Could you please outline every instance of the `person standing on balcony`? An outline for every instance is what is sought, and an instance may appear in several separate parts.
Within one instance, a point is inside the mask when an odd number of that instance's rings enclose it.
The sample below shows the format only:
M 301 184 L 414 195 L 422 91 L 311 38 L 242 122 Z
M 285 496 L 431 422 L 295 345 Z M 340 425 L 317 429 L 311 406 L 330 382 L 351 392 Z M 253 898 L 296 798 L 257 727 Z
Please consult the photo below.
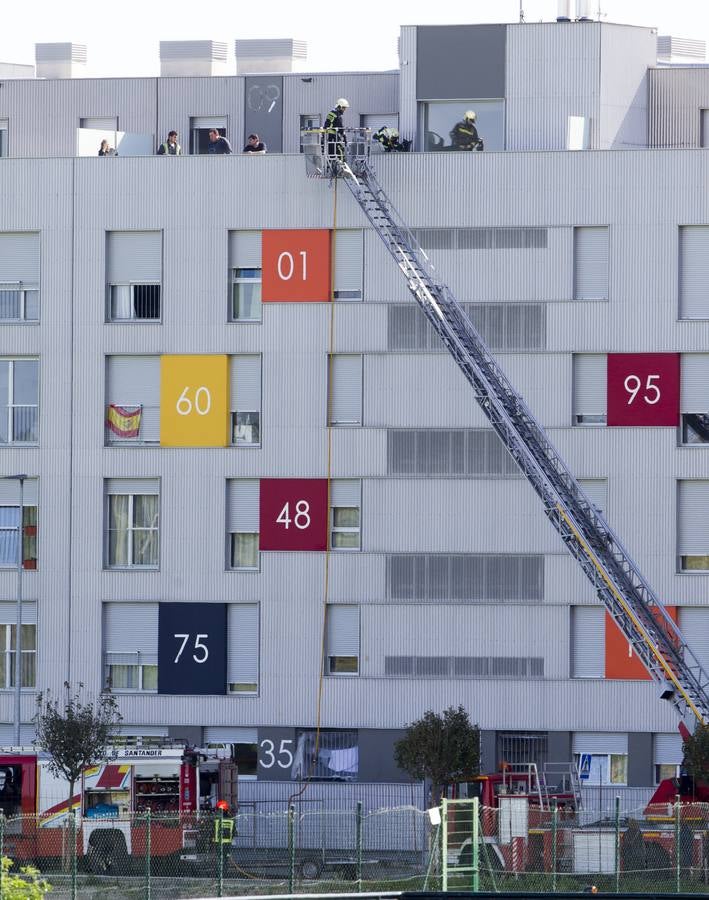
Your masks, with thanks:
M 210 129 L 208 135 L 210 142 L 207 149 L 207 154 L 232 154 L 232 148 L 228 140 L 224 137 L 220 135 L 217 129 Z
M 157 155 L 182 155 L 181 147 L 178 142 L 178 133 L 174 130 L 172 130 L 168 133 L 167 140 L 161 144 L 157 151 Z

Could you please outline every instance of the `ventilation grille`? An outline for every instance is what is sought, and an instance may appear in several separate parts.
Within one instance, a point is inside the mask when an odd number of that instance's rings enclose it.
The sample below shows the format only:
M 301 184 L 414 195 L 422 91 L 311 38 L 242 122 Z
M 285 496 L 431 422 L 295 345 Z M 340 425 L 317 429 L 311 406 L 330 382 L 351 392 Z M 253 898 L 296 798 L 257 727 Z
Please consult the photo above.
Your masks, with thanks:
M 511 477 L 520 476 L 519 471 L 511 456 L 495 432 L 491 429 L 463 430 L 409 430 L 388 430 L 387 435 L 387 471 L 391 476 L 403 474 L 493 476 Z
M 548 230 L 544 228 L 520 228 L 462 228 L 440 229 L 413 229 L 413 236 L 424 250 L 487 250 L 510 249 L 546 249 L 548 245 Z
M 544 675 L 544 659 L 540 657 L 468 657 L 446 656 L 386 656 L 385 661 L 385 676 L 421 678 L 469 678 L 486 679 L 535 677 L 541 679 Z

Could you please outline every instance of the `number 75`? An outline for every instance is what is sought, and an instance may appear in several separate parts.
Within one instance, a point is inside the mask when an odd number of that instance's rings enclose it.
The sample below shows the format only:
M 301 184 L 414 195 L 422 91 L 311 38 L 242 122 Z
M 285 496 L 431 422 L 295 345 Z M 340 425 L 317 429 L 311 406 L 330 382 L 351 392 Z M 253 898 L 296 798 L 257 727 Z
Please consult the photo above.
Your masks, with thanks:
M 196 634 L 194 640 L 192 658 L 196 663 L 200 664 L 204 663 L 208 659 L 209 653 L 208 647 L 203 643 L 201 639 L 208 639 L 209 634 Z M 177 664 L 181 657 L 191 636 L 189 633 L 177 633 L 173 635 L 176 640 L 183 640 L 173 663 Z

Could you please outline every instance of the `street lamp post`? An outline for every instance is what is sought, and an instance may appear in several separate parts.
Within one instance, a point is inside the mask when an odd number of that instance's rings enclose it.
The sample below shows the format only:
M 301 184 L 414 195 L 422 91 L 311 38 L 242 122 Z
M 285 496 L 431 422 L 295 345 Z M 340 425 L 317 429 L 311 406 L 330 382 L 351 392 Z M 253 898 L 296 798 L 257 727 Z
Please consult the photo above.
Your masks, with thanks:
M 2 477 L 8 480 L 15 480 L 19 482 L 20 491 L 17 558 L 16 624 L 14 678 L 15 682 L 14 701 L 14 742 L 16 746 L 21 746 L 21 686 L 22 618 L 22 602 L 23 546 L 24 481 L 27 477 L 26 473 Z

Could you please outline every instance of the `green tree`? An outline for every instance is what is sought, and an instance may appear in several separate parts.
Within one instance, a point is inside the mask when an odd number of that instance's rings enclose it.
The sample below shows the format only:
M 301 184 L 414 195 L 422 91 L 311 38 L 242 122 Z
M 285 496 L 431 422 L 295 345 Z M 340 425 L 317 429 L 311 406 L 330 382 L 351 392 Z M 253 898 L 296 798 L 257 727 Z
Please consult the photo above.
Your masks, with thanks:
M 456 708 L 451 706 L 439 714 L 430 710 L 424 713 L 423 717 L 408 726 L 405 737 L 395 744 L 394 753 L 397 765 L 416 780 L 428 779 L 431 785 L 430 800 L 432 806 L 437 805 L 445 788 L 453 783 L 474 777 L 479 771 L 479 746 L 480 736 L 478 727 L 470 722 L 468 714 L 462 706 Z
M 690 737 L 685 740 L 684 747 L 684 766 L 689 774 L 697 780 L 709 783 L 709 726 L 698 724 Z
M 46 764 L 54 777 L 63 778 L 68 782 L 70 810 L 76 784 L 85 769 L 106 758 L 107 750 L 111 737 L 122 718 L 119 712 L 116 698 L 106 691 L 95 698 L 84 698 L 83 693 L 84 686 L 81 682 L 72 694 L 70 684 L 65 681 L 65 700 L 54 698 L 48 693 L 38 695 L 35 720 L 37 735 L 35 742 L 39 749 L 46 751 L 50 758 Z
M 50 884 L 42 877 L 39 870 L 31 866 L 25 866 L 20 869 L 21 874 L 11 874 L 10 869 L 14 864 L 12 860 L 3 856 L 0 862 L 2 869 L 0 885 L 2 900 L 41 900 L 52 889 Z

